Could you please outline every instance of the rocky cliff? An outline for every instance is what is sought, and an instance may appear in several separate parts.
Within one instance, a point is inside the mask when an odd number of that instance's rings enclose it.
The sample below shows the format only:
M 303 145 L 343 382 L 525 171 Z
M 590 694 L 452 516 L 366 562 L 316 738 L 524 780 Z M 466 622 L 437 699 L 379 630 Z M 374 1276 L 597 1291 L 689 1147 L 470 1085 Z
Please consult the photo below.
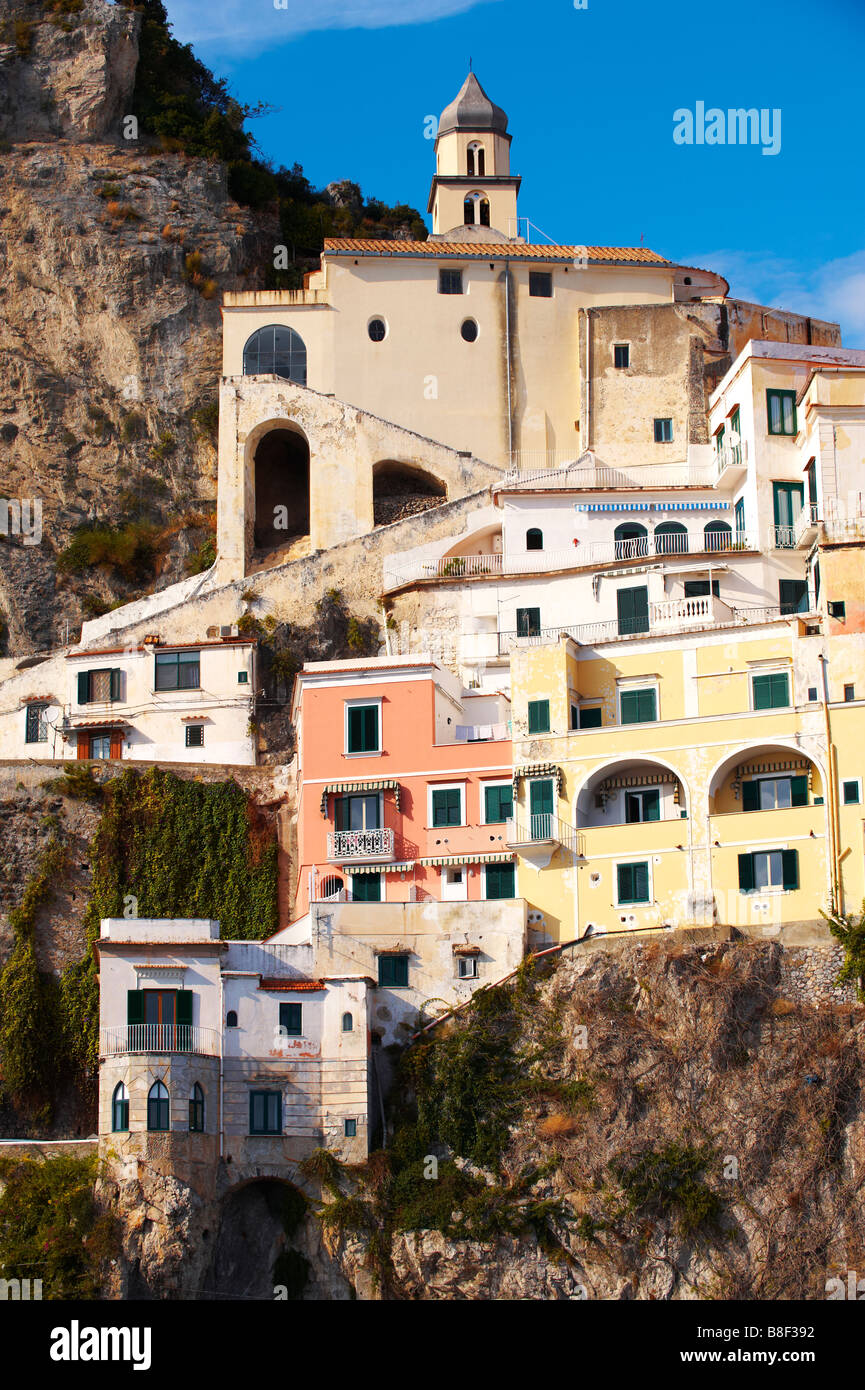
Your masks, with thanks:
M 165 151 L 144 138 L 124 140 L 122 118 L 130 109 L 137 54 L 138 15 L 100 0 L 88 0 L 66 20 L 43 5 L 6 5 L 0 52 L 0 131 L 5 141 L 0 178 L 0 473 L 4 498 L 42 498 L 44 538 L 36 547 L 13 535 L 0 539 L 0 602 L 13 654 L 43 650 L 76 632 L 80 621 L 141 588 L 141 577 L 122 567 L 57 576 L 56 557 L 81 523 L 147 520 L 158 542 L 154 582 L 160 587 L 183 576 L 185 556 L 201 542 L 215 495 L 215 395 L 220 366 L 219 290 L 226 284 L 256 286 L 262 248 L 276 241 L 275 215 L 240 208 L 228 195 L 224 165 Z

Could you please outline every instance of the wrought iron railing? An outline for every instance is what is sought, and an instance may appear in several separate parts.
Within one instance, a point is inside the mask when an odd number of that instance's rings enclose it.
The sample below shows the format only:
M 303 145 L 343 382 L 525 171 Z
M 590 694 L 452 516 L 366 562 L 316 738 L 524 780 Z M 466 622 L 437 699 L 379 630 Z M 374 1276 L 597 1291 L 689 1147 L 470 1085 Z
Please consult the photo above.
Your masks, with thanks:
M 394 831 L 388 828 L 376 829 L 337 831 L 329 833 L 327 839 L 327 849 L 328 859 L 340 861 L 378 860 L 384 861 L 394 858 Z
M 506 824 L 506 844 L 514 846 L 552 842 L 557 843 L 574 853 L 579 853 L 580 834 L 574 827 L 562 821 L 552 813 L 522 814 L 509 820 Z
M 219 1034 L 217 1030 L 185 1024 L 173 1025 L 129 1024 L 100 1028 L 99 1044 L 100 1055 L 107 1056 L 134 1053 L 161 1052 L 178 1052 L 212 1056 L 219 1055 Z

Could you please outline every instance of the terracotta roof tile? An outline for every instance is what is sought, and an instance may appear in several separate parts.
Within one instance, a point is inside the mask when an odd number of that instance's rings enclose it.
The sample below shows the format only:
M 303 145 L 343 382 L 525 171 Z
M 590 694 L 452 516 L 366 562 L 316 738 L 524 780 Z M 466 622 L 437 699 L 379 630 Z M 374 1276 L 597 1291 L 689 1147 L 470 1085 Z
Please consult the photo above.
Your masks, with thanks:
M 315 980 L 285 977 L 261 977 L 258 989 L 283 992 L 313 992 L 325 989 L 325 983 L 322 979 Z
M 588 255 L 589 262 L 656 264 L 672 266 L 674 263 L 645 247 L 611 247 L 509 243 L 427 242 L 366 239 L 326 238 L 324 242 L 324 253 L 372 254 L 386 256 L 403 256 L 426 257 L 454 256 L 467 259 L 503 259 L 506 255 L 509 259 L 569 261 Z

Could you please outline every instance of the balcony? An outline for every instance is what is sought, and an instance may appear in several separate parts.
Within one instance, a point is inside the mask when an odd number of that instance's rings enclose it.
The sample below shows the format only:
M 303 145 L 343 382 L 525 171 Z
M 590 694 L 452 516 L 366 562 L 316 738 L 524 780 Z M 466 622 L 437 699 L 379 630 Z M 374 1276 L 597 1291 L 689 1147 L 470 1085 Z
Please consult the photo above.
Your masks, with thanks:
M 598 541 L 576 545 L 567 550 L 529 551 L 519 553 L 454 556 L 403 564 L 398 559 L 385 561 L 384 590 L 389 592 L 412 583 L 541 574 L 566 570 L 595 569 L 602 565 L 642 560 L 651 557 L 702 555 L 706 554 L 727 556 L 734 552 L 759 551 L 759 538 L 755 533 L 698 531 L 690 534 L 668 533 L 653 537 L 645 536 L 634 539 Z
M 335 864 L 350 863 L 388 863 L 394 860 L 394 830 L 387 828 L 356 830 L 329 832 L 327 839 L 327 853 L 328 861 Z
M 646 623 L 629 631 L 624 631 L 616 619 L 587 624 L 573 625 L 563 624 L 529 633 L 503 632 L 498 633 L 498 656 L 506 656 L 514 647 L 541 646 L 557 643 L 563 633 L 584 646 L 617 641 L 627 641 L 695 630 L 718 629 L 773 622 L 786 616 L 779 605 L 744 608 L 732 608 L 712 595 L 650 604 Z
M 819 521 L 819 507 L 814 504 L 803 506 L 796 520 L 794 528 L 795 547 L 801 549 L 808 549 L 816 538 Z
M 542 846 L 554 846 L 558 845 L 578 855 L 580 837 L 576 829 L 549 812 L 511 819 L 506 824 L 506 843 L 508 847 L 519 850 Z
M 742 470 L 746 465 L 746 445 L 743 441 L 736 449 L 724 450 L 708 464 L 700 465 L 681 462 L 642 466 L 629 470 L 613 468 L 596 462 L 562 459 L 554 453 L 539 451 L 513 452 L 504 487 L 543 485 L 544 489 L 580 489 L 591 490 L 690 487 L 714 488 L 727 479 L 728 472 Z
M 146 1053 L 189 1053 L 206 1056 L 219 1056 L 219 1030 L 189 1025 L 161 1025 L 135 1024 L 100 1028 L 99 1051 L 101 1057 Z

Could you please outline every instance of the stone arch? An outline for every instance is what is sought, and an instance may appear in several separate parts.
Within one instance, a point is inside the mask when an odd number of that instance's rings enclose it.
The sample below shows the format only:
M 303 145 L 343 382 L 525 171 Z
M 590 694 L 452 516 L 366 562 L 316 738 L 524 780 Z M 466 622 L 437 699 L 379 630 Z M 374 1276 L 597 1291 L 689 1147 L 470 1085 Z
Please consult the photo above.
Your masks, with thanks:
M 310 447 L 306 434 L 293 421 L 287 419 L 268 422 L 266 426 L 259 428 L 248 445 L 254 510 L 254 548 L 261 550 L 273 549 L 310 532 Z
M 285 1285 L 290 1299 L 302 1298 L 310 1272 L 309 1261 L 297 1247 L 296 1238 L 308 1212 L 307 1198 L 298 1186 L 286 1178 L 269 1176 L 245 1178 L 231 1187 L 222 1200 L 218 1227 L 209 1265 L 203 1281 L 202 1296 L 273 1300 L 275 1286 Z
M 574 822 L 576 826 L 589 828 L 594 822 L 594 800 L 597 790 L 603 782 L 618 771 L 623 772 L 626 767 L 637 766 L 641 769 L 645 766 L 648 775 L 653 766 L 673 776 L 680 785 L 681 791 L 680 809 L 691 813 L 691 794 L 688 782 L 679 770 L 665 759 L 654 754 L 643 756 L 625 755 L 611 760 L 594 769 L 583 779 L 574 798 Z M 611 821 L 598 823 L 616 823 Z
M 373 466 L 373 510 L 375 526 L 386 525 L 436 506 L 447 500 L 447 488 L 445 482 L 417 464 L 391 459 L 377 461 Z
M 767 763 L 801 760 L 811 765 L 819 775 L 819 788 L 811 788 L 816 794 L 825 796 L 826 774 L 822 760 L 792 740 L 774 739 L 743 745 L 736 750 L 723 756 L 714 766 L 706 781 L 707 809 L 711 815 L 717 811 L 716 802 L 719 793 L 738 767 L 763 761 Z

